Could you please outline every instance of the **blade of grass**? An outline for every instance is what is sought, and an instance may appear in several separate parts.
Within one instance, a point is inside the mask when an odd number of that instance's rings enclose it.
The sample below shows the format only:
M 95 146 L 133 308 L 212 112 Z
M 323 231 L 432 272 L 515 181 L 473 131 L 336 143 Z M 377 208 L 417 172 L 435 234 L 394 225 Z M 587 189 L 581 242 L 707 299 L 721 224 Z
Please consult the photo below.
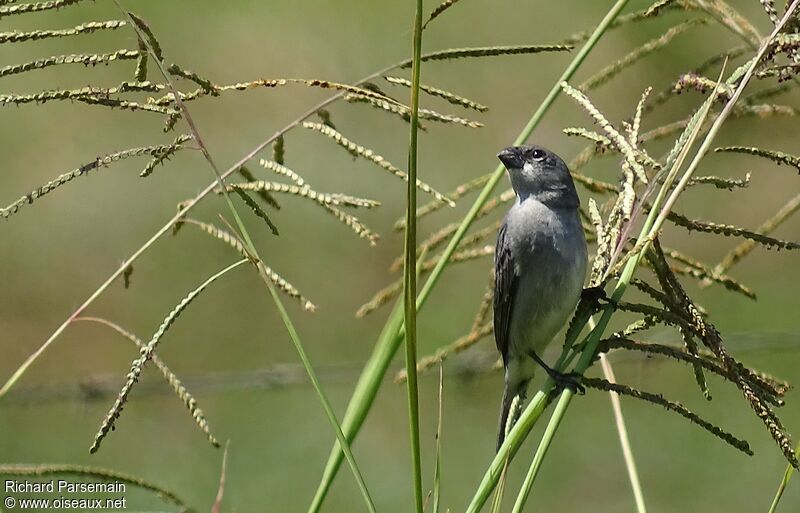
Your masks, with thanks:
M 408 185 L 406 197 L 406 218 L 404 272 L 404 321 L 406 328 L 405 342 L 409 423 L 412 470 L 416 512 L 423 513 L 423 502 L 420 447 L 418 390 L 416 364 L 417 359 L 416 342 L 416 236 L 417 182 L 419 110 L 419 95 L 422 35 L 422 14 L 423 4 L 422 0 L 416 0 L 412 48 L 412 73 L 410 97 L 411 112 L 408 157 Z
M 508 468 L 507 463 L 504 467 L 493 497 L 490 510 L 491 513 L 500 513 L 501 511 Z
M 564 401 L 559 401 L 554 411 L 540 442 L 540 446 L 546 449 L 541 451 L 537 450 L 532 463 L 521 490 L 517 497 L 511 513 L 521 513 L 526 501 L 535 478 L 546 454 L 546 450 L 549 446 L 563 418 L 564 410 L 568 407 L 568 402 Z
M 270 293 L 282 318 L 309 377 L 317 395 L 321 402 L 326 415 L 334 430 L 339 444 L 350 466 L 369 511 L 375 513 L 375 507 L 345 435 L 333 409 L 323 389 L 316 373 L 304 349 L 294 326 L 276 289 L 268 277 L 264 276 L 263 279 L 267 285 Z

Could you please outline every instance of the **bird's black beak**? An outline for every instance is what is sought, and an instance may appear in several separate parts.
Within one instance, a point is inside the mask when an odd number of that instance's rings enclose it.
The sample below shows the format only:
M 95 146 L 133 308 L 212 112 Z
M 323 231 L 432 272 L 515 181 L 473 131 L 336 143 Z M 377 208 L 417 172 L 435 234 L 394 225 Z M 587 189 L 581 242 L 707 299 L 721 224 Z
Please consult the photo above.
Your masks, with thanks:
M 498 159 L 502 162 L 507 169 L 519 169 L 523 167 L 523 164 L 519 148 L 515 147 L 509 147 L 504 149 L 497 154 Z

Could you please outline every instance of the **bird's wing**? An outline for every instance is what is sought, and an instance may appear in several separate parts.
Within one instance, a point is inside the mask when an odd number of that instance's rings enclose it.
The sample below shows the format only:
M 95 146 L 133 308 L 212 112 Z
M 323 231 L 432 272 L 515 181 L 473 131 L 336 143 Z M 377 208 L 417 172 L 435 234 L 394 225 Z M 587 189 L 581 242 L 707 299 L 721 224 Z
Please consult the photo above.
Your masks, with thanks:
M 497 347 L 502 356 L 505 364 L 507 358 L 509 339 L 510 320 L 517 286 L 519 279 L 515 267 L 507 234 L 507 226 L 504 222 L 499 231 L 495 254 L 495 284 L 493 308 L 494 312 L 494 331 Z

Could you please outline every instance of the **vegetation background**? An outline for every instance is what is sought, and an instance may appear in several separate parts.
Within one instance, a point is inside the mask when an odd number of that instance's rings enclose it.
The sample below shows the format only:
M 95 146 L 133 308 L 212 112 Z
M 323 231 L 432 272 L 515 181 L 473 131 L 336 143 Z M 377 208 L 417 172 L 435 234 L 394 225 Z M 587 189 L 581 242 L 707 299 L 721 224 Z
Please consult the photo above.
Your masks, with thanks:
M 303 511 L 313 495 L 334 438 L 268 295 L 249 272 L 238 270 L 209 289 L 170 331 L 159 352 L 197 396 L 218 439 L 230 441 L 225 510 Z M 97 393 L 92 384 L 110 379 L 114 395 L 134 355 L 132 346 L 107 329 L 86 323 L 72 325 L 0 405 L 0 462 L 61 462 L 111 467 L 156 481 L 201 509 L 214 502 L 223 451 L 211 448 L 152 368 L 134 392 L 115 433 L 94 456 L 87 448 L 113 397 Z M 3 381 L 100 282 L 174 212 L 175 204 L 209 183 L 207 166 L 199 152 L 182 152 L 147 180 L 139 179 L 140 161 L 125 161 L 68 185 L 1 225 L 0 243 L 0 375 Z M 337 411 L 341 413 L 388 310 L 357 321 L 353 312 L 391 279 L 386 267 L 402 250 L 402 237 L 390 229 L 403 212 L 405 184 L 309 133 L 294 131 L 286 137 L 286 162 L 322 190 L 341 191 L 381 200 L 382 207 L 359 216 L 383 237 L 375 249 L 308 202 L 287 200 L 273 218 L 282 230 L 278 239 L 261 230 L 254 235 L 264 258 L 321 308 L 313 315 L 288 305 Z M 412 3 L 345 0 L 238 2 L 140 0 L 128 3 L 155 31 L 168 57 L 220 84 L 260 78 L 296 77 L 351 81 L 409 55 Z M 679 418 L 645 404 L 622 400 L 646 499 L 651 511 L 766 511 L 786 462 L 735 390 L 710 377 L 713 402 L 705 403 L 688 368 L 627 357 L 614 361 L 619 382 L 665 392 L 751 442 L 756 455 L 750 459 Z M 453 90 L 490 106 L 479 130 L 430 124 L 420 141 L 420 178 L 442 191 L 495 168 L 495 153 L 510 143 L 571 57 L 565 53 L 425 63 L 421 81 Z M 110 151 L 174 139 L 160 133 L 163 119 L 63 102 L 0 109 L 0 203 L 7 203 L 58 174 Z M 798 254 L 759 249 L 731 273 L 757 290 L 758 302 L 711 287 L 694 292 L 741 360 L 798 384 L 800 331 L 797 324 Z M 634 507 L 607 394 L 590 391 L 567 416 L 528 509 L 535 511 L 632 511 Z M 495 351 L 489 338 L 469 353 L 445 364 L 442 505 L 463 510 L 493 454 L 501 387 L 501 374 L 465 374 L 474 358 Z M 186 292 L 232 259 L 230 249 L 188 229 L 177 238 L 164 238 L 136 263 L 130 290 L 115 286 L 89 310 L 146 337 Z M 595 26 L 609 3 L 580 0 L 553 2 L 469 0 L 458 5 L 425 31 L 424 50 L 473 45 L 554 43 L 575 32 Z M 260 89 L 192 103 L 191 110 L 216 160 L 226 166 L 328 93 L 292 86 L 279 89 Z M 412 509 L 405 389 L 387 381 L 353 448 L 380 512 Z M 763 159 L 713 153 L 704 160 L 704 173 L 735 177 L 754 172 L 750 190 L 723 194 L 689 191 L 679 207 L 697 217 L 755 227 L 799 189 L 797 174 Z M 661 89 L 735 39 L 726 29 L 714 25 L 688 33 L 591 94 L 593 101 L 615 120 L 629 117 L 645 86 Z M 483 289 L 490 260 L 485 259 L 449 268 L 419 319 L 420 356 L 466 332 Z M 399 164 L 406 161 L 407 125 L 365 106 L 339 103 L 330 109 L 339 131 Z M 54 54 L 137 46 L 132 29 L 115 33 L 0 46 L 0 66 Z M 760 122 L 731 119 L 717 143 L 761 146 L 797 153 L 797 120 L 778 117 Z M 586 62 L 575 83 L 679 22 L 680 13 L 608 33 Z M 585 114 L 567 98 L 560 98 L 532 138 L 570 159 L 584 144 L 560 133 L 567 126 L 586 126 Z M 18 93 L 87 85 L 84 68 L 64 66 L 0 79 L 0 91 Z M 39 28 L 48 18 L 55 29 L 120 16 L 112 2 L 98 2 L 14 20 L 14 29 Z M 420 379 L 421 431 L 426 488 L 432 474 L 438 383 L 433 371 Z M 715 262 L 732 246 L 732 240 L 674 232 L 678 247 Z M 362 508 L 351 473 L 343 470 L 323 510 L 333 512 Z M 686 115 L 700 100 L 688 92 L 669 107 L 645 118 L 645 128 Z M 130 78 L 132 65 L 98 66 L 94 83 L 115 84 Z M 731 2 L 764 32 L 771 26 L 757 1 Z M 420 221 L 421 234 L 459 217 L 468 202 Z M 792 393 L 780 414 L 792 432 L 800 434 L 800 408 Z M 583 171 L 613 182 L 615 159 L 596 160 Z M 224 373 L 244 377 L 268 368 L 276 380 L 247 379 L 247 386 L 228 386 Z M 790 485 L 781 505 L 784 512 L 800 509 L 800 488 Z M 156 498 L 132 492 L 128 502 L 143 510 L 160 507 Z M 205 219 L 215 217 L 223 203 L 212 197 L 198 207 Z M 800 223 L 796 218 L 775 232 L 778 237 L 797 240 Z M 515 465 L 508 486 L 519 486 L 525 465 Z M 798 106 L 796 91 L 781 98 L 780 103 Z M 423 97 L 423 105 L 446 110 L 446 105 Z M 632 1 L 628 11 L 646 7 L 650 2 Z M 409 91 L 380 86 L 404 99 Z

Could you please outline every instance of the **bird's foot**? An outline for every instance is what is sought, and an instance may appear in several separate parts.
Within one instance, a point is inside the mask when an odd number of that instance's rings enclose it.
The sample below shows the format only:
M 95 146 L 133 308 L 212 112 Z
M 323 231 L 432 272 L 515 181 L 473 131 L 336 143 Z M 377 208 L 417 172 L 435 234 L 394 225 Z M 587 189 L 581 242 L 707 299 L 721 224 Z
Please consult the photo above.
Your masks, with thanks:
M 565 373 L 560 372 L 553 369 L 547 369 L 548 374 L 556 383 L 555 394 L 558 395 L 563 389 L 568 388 L 579 395 L 583 395 L 587 392 L 585 388 L 581 383 L 582 375 L 575 372 Z
M 585 388 L 581 383 L 582 376 L 580 374 L 572 372 L 568 373 L 561 372 L 549 366 L 533 351 L 528 354 L 547 372 L 548 376 L 556 382 L 556 387 L 555 392 L 558 393 L 565 388 L 569 388 L 580 395 L 585 395 Z
M 595 306 L 598 311 L 602 301 L 613 306 L 616 306 L 616 301 L 609 297 L 602 285 L 595 286 L 584 288 L 581 293 L 581 299 Z

